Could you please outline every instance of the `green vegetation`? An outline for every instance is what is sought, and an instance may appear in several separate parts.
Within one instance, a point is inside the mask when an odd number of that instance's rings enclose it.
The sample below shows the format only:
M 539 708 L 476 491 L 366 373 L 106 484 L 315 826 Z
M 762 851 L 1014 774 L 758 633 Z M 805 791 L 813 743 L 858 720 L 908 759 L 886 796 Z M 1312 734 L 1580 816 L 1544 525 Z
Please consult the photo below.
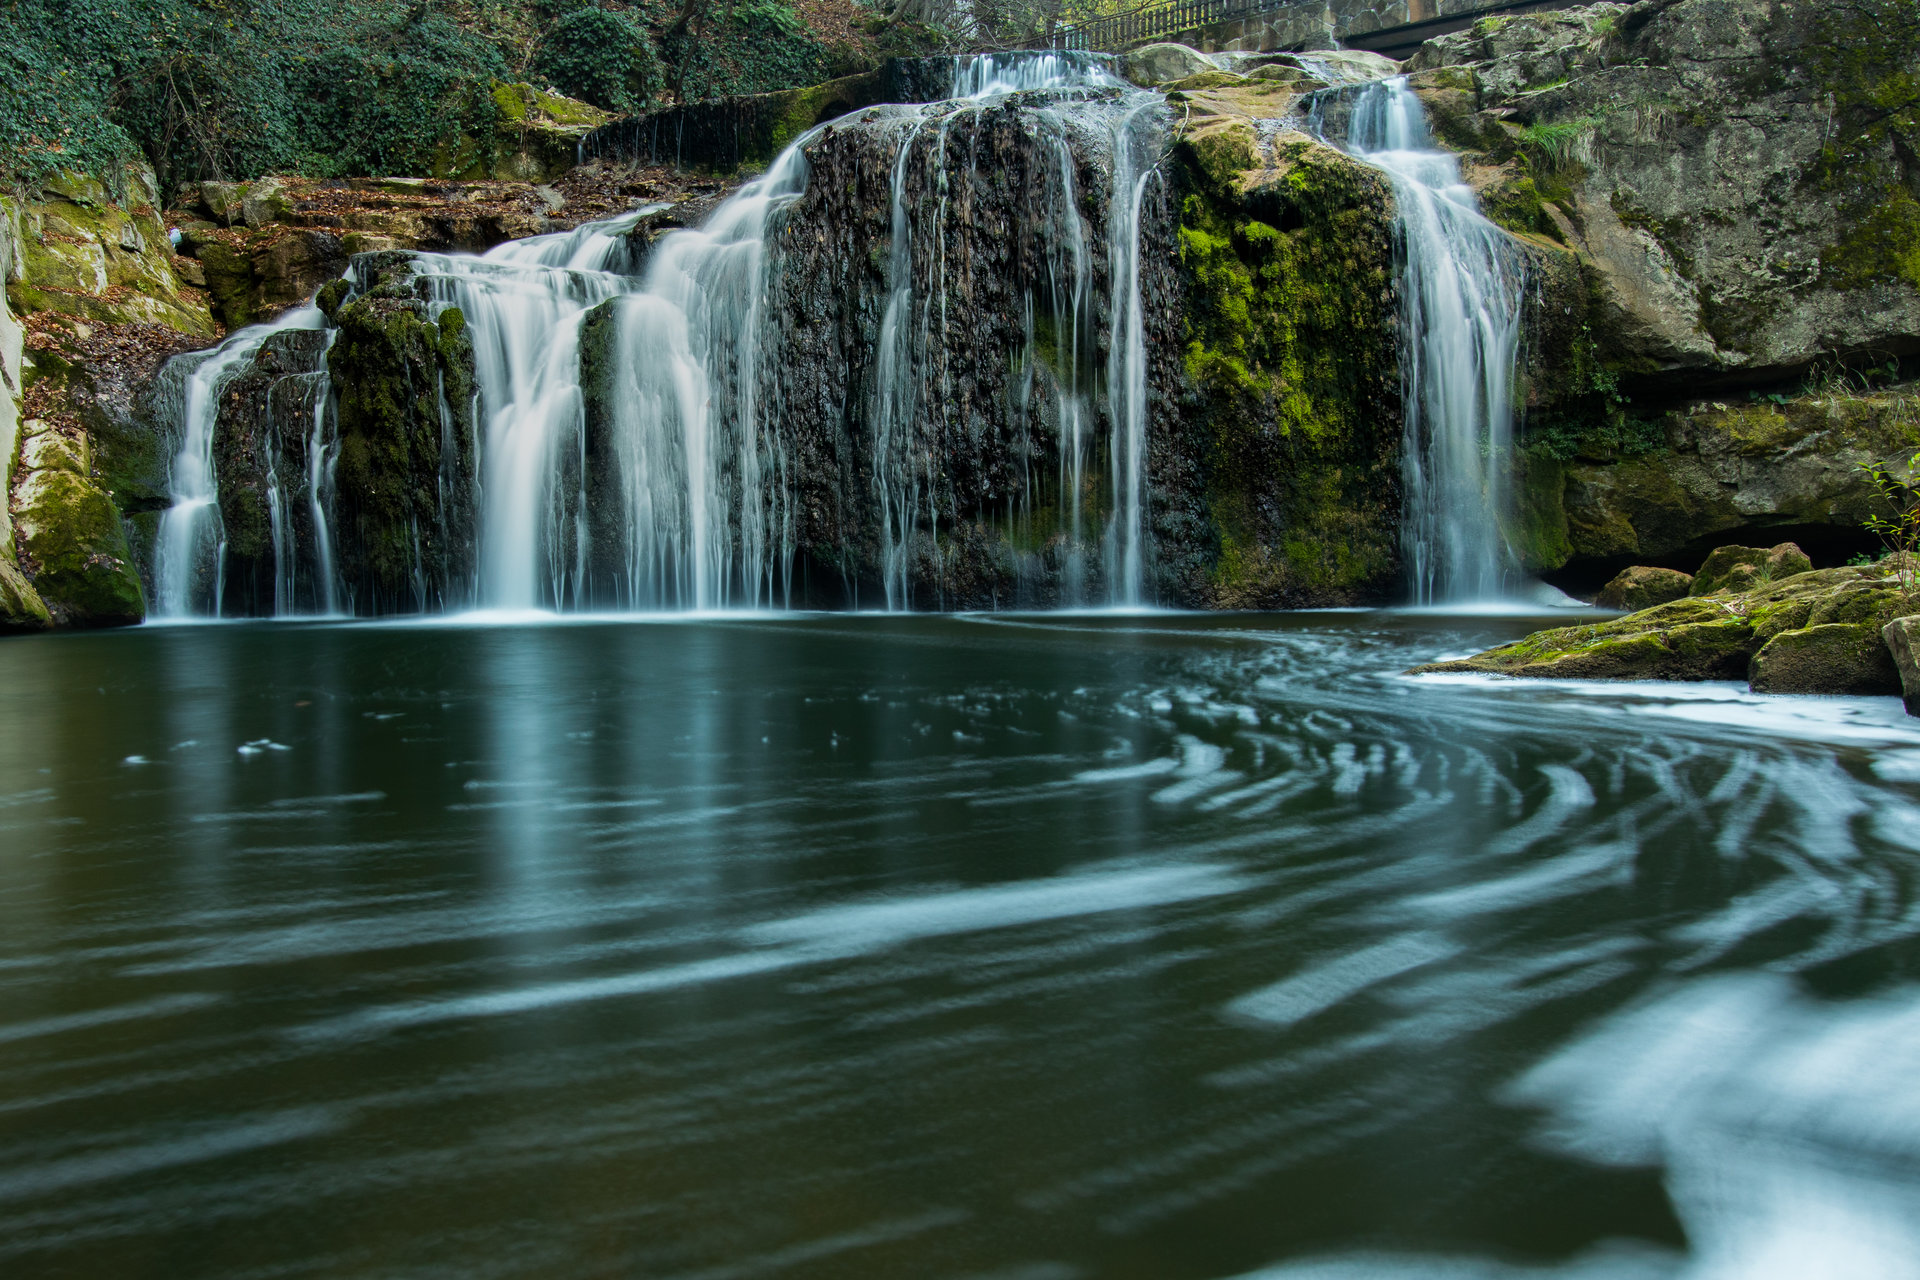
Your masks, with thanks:
M 1881 466 L 1863 467 L 1873 485 L 1891 510 L 1891 515 L 1872 514 L 1864 522 L 1867 529 L 1879 535 L 1894 558 L 1895 572 L 1905 596 L 1920 594 L 1920 451 L 1907 460 L 1905 477 Z
M 464 136 L 489 136 L 495 123 L 494 83 L 530 79 L 612 111 L 630 111 L 660 100 L 765 91 L 816 82 L 864 57 L 857 48 L 830 49 L 780 0 L 192 0 L 0 0 L 0 70 L 11 92 L 0 97 L 0 176 L 18 186 L 36 186 L 61 169 L 113 178 L 127 161 L 145 157 L 168 193 L 189 181 L 243 179 L 274 171 L 319 176 L 425 173 Z
M 1821 254 L 1822 281 L 1836 288 L 1856 288 L 1895 278 L 1920 288 L 1920 203 L 1912 191 L 1914 155 L 1920 148 L 1920 68 L 1912 54 L 1920 45 L 1920 9 L 1909 0 L 1849 0 L 1822 7 L 1817 23 L 1819 37 L 1807 48 L 1811 68 L 1828 93 L 1832 120 L 1831 134 L 1807 180 L 1815 189 L 1838 202 L 1851 228 Z

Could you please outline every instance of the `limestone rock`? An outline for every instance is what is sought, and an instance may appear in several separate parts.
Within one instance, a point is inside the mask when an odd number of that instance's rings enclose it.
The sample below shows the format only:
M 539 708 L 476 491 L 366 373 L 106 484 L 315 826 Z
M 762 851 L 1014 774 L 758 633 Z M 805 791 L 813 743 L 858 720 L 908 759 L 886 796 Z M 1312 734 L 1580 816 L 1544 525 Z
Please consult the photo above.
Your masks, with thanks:
M 1426 43 L 1406 65 L 1436 113 L 1437 135 L 1465 152 L 1484 203 L 1509 228 L 1578 250 L 1596 303 L 1588 325 L 1609 359 L 1643 377 L 1703 370 L 1789 377 L 1826 354 L 1910 350 L 1920 336 L 1920 273 L 1905 254 L 1919 213 L 1906 189 L 1903 124 L 1889 123 L 1892 86 L 1912 77 L 1911 54 L 1879 25 L 1899 10 L 1898 0 L 1843 6 L 1677 0 L 1673 3 L 1609 4 L 1486 19 Z
M 1920 716 L 1920 615 L 1910 615 L 1890 621 L 1882 630 L 1882 638 L 1897 668 L 1907 709 L 1910 715 Z
M 1604 587 L 1595 602 L 1599 607 L 1634 612 L 1687 597 L 1693 580 L 1692 576 L 1679 571 L 1657 567 L 1638 566 L 1625 569 Z
M 1203 53 L 1182 44 L 1162 42 L 1147 45 L 1126 53 L 1122 63 L 1123 74 L 1134 84 L 1150 88 L 1219 70 L 1218 66 Z
M 22 253 L 7 290 L 16 312 L 52 311 L 85 321 L 162 326 L 207 341 L 218 333 L 204 297 L 186 285 L 173 269 L 173 252 L 165 225 L 155 208 L 159 200 L 150 169 L 131 165 L 121 177 L 126 192 L 118 200 L 99 179 L 64 173 L 47 182 L 37 198 L 22 206 Z
M 1688 594 L 1698 596 L 1728 591 L 1746 591 L 1764 582 L 1812 571 L 1812 560 L 1794 543 L 1782 543 L 1768 549 L 1739 546 L 1726 546 L 1714 549 L 1693 579 Z
M 1900 692 L 1900 678 L 1893 659 L 1876 623 L 1831 622 L 1782 632 L 1768 640 L 1754 655 L 1749 671 L 1750 686 L 1754 692 L 1789 694 L 1879 695 Z

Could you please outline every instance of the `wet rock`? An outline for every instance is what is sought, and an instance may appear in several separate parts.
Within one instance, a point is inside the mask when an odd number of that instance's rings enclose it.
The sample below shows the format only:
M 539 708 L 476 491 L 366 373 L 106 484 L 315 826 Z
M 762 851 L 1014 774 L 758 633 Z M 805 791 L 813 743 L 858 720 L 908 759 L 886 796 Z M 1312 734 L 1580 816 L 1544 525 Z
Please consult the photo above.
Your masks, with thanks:
M 1151 88 L 1218 70 L 1218 66 L 1204 54 L 1183 44 L 1163 42 L 1146 45 L 1128 52 L 1121 61 L 1121 69 L 1127 79 L 1142 87 Z
M 1911 608 L 1899 562 L 1800 572 L 1741 592 L 1697 594 L 1608 622 L 1544 631 L 1469 658 L 1415 668 L 1416 672 L 1476 672 L 1524 677 L 1693 680 L 1747 678 L 1755 691 L 1785 693 L 1886 693 L 1899 691 L 1894 665 L 1881 638 L 1883 627 Z
M 1707 558 L 1693 579 L 1688 594 L 1697 596 L 1729 591 L 1747 591 L 1761 583 L 1813 570 L 1812 562 L 1795 543 L 1782 543 L 1768 549 L 1739 546 L 1726 546 L 1715 549 Z
M 1910 615 L 1888 622 L 1882 630 L 1882 638 L 1897 668 L 1907 709 L 1910 715 L 1920 716 L 1920 615 Z
M 1311 607 L 1389 598 L 1400 569 L 1402 416 L 1397 375 L 1392 188 L 1380 173 L 1285 125 L 1299 99 L 1285 83 L 1249 81 L 1168 95 L 1185 122 L 1174 152 L 1173 178 L 1181 195 L 1177 247 L 1182 385 L 1177 428 L 1167 434 L 1169 449 L 1183 456 L 1200 498 L 1167 513 L 1186 536 L 1162 541 L 1163 575 L 1182 584 L 1176 599 L 1229 608 Z
M 1688 597 L 1693 579 L 1691 575 L 1674 570 L 1655 567 L 1638 566 L 1625 569 L 1604 587 L 1595 601 L 1597 607 L 1635 612 Z
M 337 308 L 338 335 L 326 358 L 337 399 L 336 533 L 339 550 L 338 574 L 357 612 L 380 613 L 443 608 L 470 581 L 477 558 L 472 348 L 462 313 L 449 307 L 433 318 L 412 292 L 403 270 L 395 269 L 364 296 Z

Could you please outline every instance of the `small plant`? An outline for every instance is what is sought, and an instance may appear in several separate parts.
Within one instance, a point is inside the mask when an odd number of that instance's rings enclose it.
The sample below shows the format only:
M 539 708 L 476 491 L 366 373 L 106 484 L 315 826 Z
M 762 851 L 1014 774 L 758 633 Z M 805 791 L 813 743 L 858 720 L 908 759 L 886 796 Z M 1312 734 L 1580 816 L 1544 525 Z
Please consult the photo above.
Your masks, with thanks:
M 1521 146 L 1535 154 L 1549 170 L 1556 170 L 1580 158 L 1585 139 L 1595 130 L 1597 121 L 1583 118 L 1564 122 L 1535 124 L 1525 127 L 1518 136 Z
M 1920 593 L 1920 451 L 1907 460 L 1904 477 L 1885 467 L 1863 465 L 1862 469 L 1891 509 L 1892 516 L 1870 515 L 1864 523 L 1867 529 L 1879 535 L 1889 550 L 1894 575 L 1903 593 L 1910 597 Z

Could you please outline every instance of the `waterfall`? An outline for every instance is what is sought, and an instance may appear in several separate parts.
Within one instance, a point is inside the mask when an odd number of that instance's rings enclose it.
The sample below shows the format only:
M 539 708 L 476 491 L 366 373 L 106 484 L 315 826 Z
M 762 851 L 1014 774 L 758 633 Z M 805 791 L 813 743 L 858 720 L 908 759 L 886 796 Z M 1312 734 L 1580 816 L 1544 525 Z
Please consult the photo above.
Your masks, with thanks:
M 567 493 L 559 482 L 563 475 L 579 476 L 578 456 L 585 445 L 579 350 L 581 323 L 590 308 L 633 289 L 634 281 L 609 267 L 625 264 L 625 234 L 649 208 L 608 221 L 587 223 L 575 230 L 506 243 L 479 257 L 426 253 L 414 254 L 413 272 L 435 305 L 460 308 L 471 336 L 483 419 L 479 429 L 478 465 L 481 511 L 477 604 L 497 610 L 578 608 L 586 604 L 583 540 L 577 525 L 584 508 L 578 489 Z
M 942 603 L 914 597 L 930 564 L 936 583 L 950 506 L 943 497 L 950 355 L 928 339 L 955 315 L 949 277 L 972 264 L 948 262 L 950 138 L 1011 99 L 1048 156 L 1041 253 L 1052 276 L 1029 293 L 1026 362 L 1036 359 L 1035 306 L 1050 308 L 1057 451 L 1062 603 L 1138 604 L 1147 599 L 1146 363 L 1141 296 L 1141 212 L 1157 159 L 1161 95 L 1127 86 L 1096 55 L 1048 52 L 955 59 L 953 100 L 926 106 L 879 107 L 806 131 L 696 229 L 677 228 L 646 244 L 642 220 L 667 206 L 646 205 L 614 219 L 501 245 L 482 255 L 410 252 L 403 286 L 435 309 L 459 308 L 473 352 L 476 412 L 471 474 L 447 469 L 455 455 L 444 383 L 437 388 L 443 426 L 436 512 L 420 511 L 398 537 L 412 537 L 416 607 L 521 611 L 763 608 L 790 605 L 796 538 L 792 443 L 761 402 L 782 389 L 767 357 L 785 337 L 768 320 L 770 246 L 784 210 L 808 194 L 808 149 L 827 128 L 868 130 L 891 141 L 891 247 L 874 357 L 870 452 L 878 563 L 888 608 Z M 253 365 L 273 333 L 325 327 L 311 306 L 274 325 L 247 330 L 176 372 L 179 451 L 158 556 L 160 615 L 219 614 L 222 576 L 231 557 L 223 537 L 214 444 L 222 389 Z M 318 371 L 302 374 L 315 401 L 300 430 L 273 435 L 265 462 L 274 613 L 303 608 L 297 568 L 311 563 L 313 610 L 354 612 L 355 603 L 336 571 L 334 475 L 342 444 L 331 430 L 325 350 Z M 450 542 L 446 513 L 458 506 L 478 512 L 473 580 L 430 584 L 418 546 Z M 1104 206 L 1105 255 L 1089 242 L 1090 204 Z M 1098 189 L 1089 193 L 1079 164 L 1090 157 Z M 311 525 L 312 547 L 303 548 L 296 523 Z
M 169 465 L 170 506 L 161 516 L 155 555 L 156 617 L 179 619 L 202 613 L 217 617 L 222 611 L 225 566 L 224 533 L 219 510 L 214 458 L 214 440 L 222 393 L 229 383 L 249 368 L 263 345 L 278 332 L 320 329 L 325 322 L 316 307 L 299 308 L 276 323 L 245 328 L 229 337 L 208 355 L 191 357 L 174 368 L 185 371 L 163 381 L 159 401 L 179 427 L 178 448 Z M 270 460 L 272 527 L 277 547 L 284 530 L 277 472 Z
M 1105 603 L 1136 606 L 1146 598 L 1146 361 L 1140 287 L 1140 214 L 1157 155 L 1146 153 L 1162 95 L 1132 89 L 1094 55 L 1049 54 L 972 58 L 955 66 L 955 101 L 922 108 L 901 127 L 891 175 L 889 291 L 878 343 L 874 423 L 874 488 L 881 519 L 883 584 L 888 609 L 912 608 L 916 558 L 938 569 L 940 507 L 936 495 L 940 458 L 914 435 L 917 417 L 942 409 L 947 354 L 928 335 L 947 332 L 948 141 L 952 133 L 1013 93 L 1047 94 L 1046 101 L 1026 103 L 1046 143 L 1056 149 L 1058 184 L 1046 190 L 1055 264 L 1067 279 L 1050 281 L 1052 342 L 1057 373 L 1058 482 L 1067 538 L 1062 603 L 1087 604 L 1083 553 L 1084 487 L 1095 399 L 1104 390 L 1108 421 L 1109 494 L 1100 546 Z M 1072 136 L 1075 129 L 1096 131 L 1111 167 L 1107 201 L 1107 357 L 1104 387 L 1082 367 L 1093 343 L 1093 264 L 1082 226 Z M 917 149 L 932 192 L 911 187 Z M 1033 303 L 1029 298 L 1026 325 L 1031 351 Z M 932 253 L 920 253 L 916 245 L 930 239 Z
M 1516 564 L 1503 532 L 1511 501 L 1512 378 L 1518 343 L 1524 261 L 1508 236 L 1479 213 L 1473 192 L 1462 180 L 1456 158 L 1433 145 L 1419 100 L 1401 76 L 1367 85 L 1354 97 L 1345 150 L 1386 173 L 1393 185 L 1404 268 L 1401 284 L 1401 358 L 1405 424 L 1406 517 L 1403 542 L 1416 604 L 1496 599 L 1515 585 Z

